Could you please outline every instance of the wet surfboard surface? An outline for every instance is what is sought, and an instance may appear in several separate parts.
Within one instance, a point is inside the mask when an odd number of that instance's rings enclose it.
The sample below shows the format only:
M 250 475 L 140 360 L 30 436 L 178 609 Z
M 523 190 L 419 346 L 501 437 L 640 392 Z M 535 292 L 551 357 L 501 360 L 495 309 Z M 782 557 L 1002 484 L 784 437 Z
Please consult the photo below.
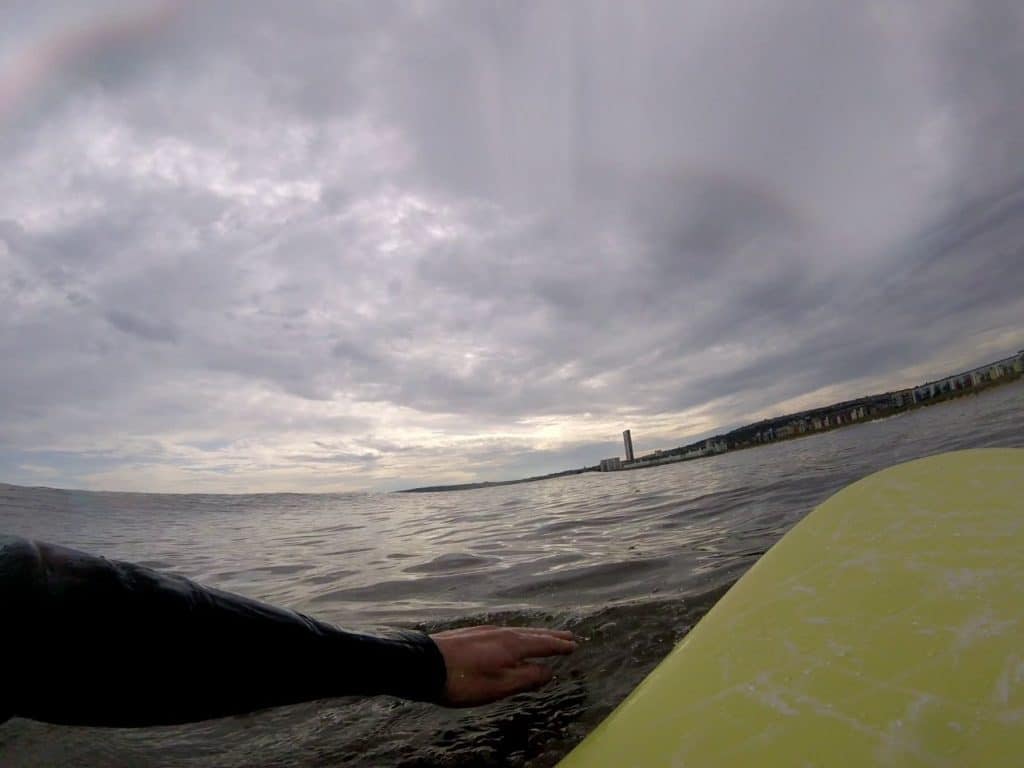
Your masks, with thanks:
M 615 766 L 1019 766 L 1024 765 L 1024 449 L 979 449 L 928 457 L 880 471 L 839 491 L 793 528 L 734 585 L 676 648 L 593 733 L 559 764 L 564 768 Z

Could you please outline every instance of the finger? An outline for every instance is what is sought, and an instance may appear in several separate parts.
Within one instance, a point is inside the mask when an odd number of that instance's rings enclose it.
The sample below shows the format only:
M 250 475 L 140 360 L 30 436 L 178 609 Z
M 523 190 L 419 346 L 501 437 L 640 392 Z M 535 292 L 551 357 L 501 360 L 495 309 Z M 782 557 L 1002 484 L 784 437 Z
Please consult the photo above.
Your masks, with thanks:
M 512 631 L 522 636 L 536 637 L 552 639 L 566 640 L 576 642 L 576 637 L 571 631 L 553 630 L 535 627 L 526 627 L 524 628 L 516 628 Z
M 567 642 L 572 644 L 572 649 L 577 648 L 578 638 L 570 634 L 538 633 L 528 629 L 517 632 L 520 637 L 535 641 L 539 640 L 550 642 L 555 642 L 557 646 L 566 647 L 562 645 Z
M 553 671 L 548 667 L 542 664 L 523 663 L 507 670 L 505 677 L 505 696 L 535 689 L 549 682 L 553 676 Z
M 573 632 L 565 630 L 556 630 L 539 627 L 524 627 L 516 629 L 518 631 L 538 635 L 542 635 L 561 638 L 569 640 L 573 640 L 575 636 Z
M 571 654 L 576 648 L 576 642 L 564 638 L 547 635 L 538 635 L 524 632 L 520 633 L 513 634 L 513 650 L 518 659 L 535 658 L 557 655 Z

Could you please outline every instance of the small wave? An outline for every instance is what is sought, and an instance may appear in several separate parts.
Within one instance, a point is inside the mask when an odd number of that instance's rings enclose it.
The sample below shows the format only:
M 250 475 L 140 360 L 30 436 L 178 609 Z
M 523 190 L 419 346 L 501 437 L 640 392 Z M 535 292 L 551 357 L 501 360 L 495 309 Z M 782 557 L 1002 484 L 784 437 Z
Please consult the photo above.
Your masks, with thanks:
M 308 576 L 303 579 L 304 583 L 318 584 L 333 583 L 356 574 L 358 571 L 350 570 L 338 570 L 314 576 Z
M 284 565 L 262 566 L 222 571 L 211 574 L 211 578 L 218 580 L 228 580 L 258 576 L 288 576 L 310 570 L 314 567 L 309 564 L 288 564 Z
M 340 601 L 349 601 L 364 602 L 405 600 L 443 592 L 444 588 L 450 585 L 457 585 L 463 583 L 463 578 L 459 576 L 436 576 L 411 579 L 382 581 L 368 586 L 333 590 L 312 597 L 310 603 L 326 603 Z
M 557 574 L 496 591 L 494 596 L 504 598 L 523 598 L 549 592 L 573 590 L 582 591 L 606 589 L 610 586 L 627 584 L 647 575 L 652 571 L 665 567 L 672 560 L 663 557 L 610 562 L 570 569 Z
M 402 570 L 408 573 L 451 573 L 476 569 L 489 565 L 497 561 L 495 557 L 483 557 L 467 553 L 446 553 L 434 558 L 428 562 L 407 567 Z

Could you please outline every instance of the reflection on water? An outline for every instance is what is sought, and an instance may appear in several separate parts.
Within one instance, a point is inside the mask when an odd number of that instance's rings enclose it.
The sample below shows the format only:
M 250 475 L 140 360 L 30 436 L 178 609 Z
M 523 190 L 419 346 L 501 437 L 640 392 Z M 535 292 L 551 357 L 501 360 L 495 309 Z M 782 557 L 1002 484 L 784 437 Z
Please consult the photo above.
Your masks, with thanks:
M 437 494 L 244 495 L 240 496 L 103 494 L 0 487 L 4 531 L 41 538 L 183 574 L 215 586 L 283 604 L 353 628 L 398 624 L 435 630 L 483 622 L 569 627 L 589 639 L 573 657 L 557 662 L 558 680 L 544 690 L 478 709 L 453 711 L 384 698 L 319 702 L 190 726 L 123 731 L 53 727 L 16 720 L 0 727 L 0 764 L 14 766 L 69 764 L 91 766 L 552 765 L 621 700 L 762 553 L 806 513 L 839 488 L 875 470 L 920 456 L 971 446 L 1024 446 L 1024 385 L 1017 384 L 882 421 L 698 461 L 638 471 L 569 477 L 540 483 Z

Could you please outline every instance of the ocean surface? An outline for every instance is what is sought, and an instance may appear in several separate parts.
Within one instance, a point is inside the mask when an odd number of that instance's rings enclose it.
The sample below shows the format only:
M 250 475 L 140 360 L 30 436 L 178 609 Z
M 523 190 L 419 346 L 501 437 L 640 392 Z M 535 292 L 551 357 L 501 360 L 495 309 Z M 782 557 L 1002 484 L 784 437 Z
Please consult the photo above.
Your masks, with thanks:
M 576 476 L 534 483 L 448 493 L 386 494 L 163 495 L 95 493 L 0 486 L 0 530 L 55 542 L 180 573 L 208 584 L 291 607 L 347 627 L 414 626 L 431 631 L 481 623 L 567 627 L 586 639 L 574 655 L 556 662 L 557 680 L 542 690 L 471 710 L 452 710 L 387 698 L 337 699 L 185 726 L 132 730 L 56 727 L 15 719 L 0 726 L 0 766 L 402 766 L 553 765 L 616 706 L 763 553 L 800 519 L 836 490 L 876 470 L 925 455 L 969 447 L 1024 446 L 1024 383 L 1019 382 L 940 405 L 815 436 L 685 463 L 636 471 Z

